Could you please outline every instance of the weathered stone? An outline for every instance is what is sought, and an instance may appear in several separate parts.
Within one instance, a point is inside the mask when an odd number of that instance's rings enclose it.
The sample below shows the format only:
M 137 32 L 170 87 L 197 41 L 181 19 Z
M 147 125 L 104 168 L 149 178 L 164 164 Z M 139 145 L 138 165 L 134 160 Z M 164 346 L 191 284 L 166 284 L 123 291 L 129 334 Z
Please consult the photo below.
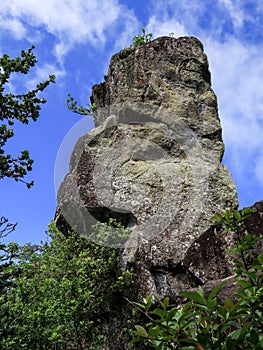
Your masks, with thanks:
M 106 81 L 93 87 L 92 92 L 91 102 L 96 104 L 99 110 L 104 107 L 119 105 L 129 102 L 134 103 L 142 102 L 161 107 L 163 109 L 173 111 L 176 118 L 182 120 L 195 132 L 201 143 L 203 148 L 208 150 L 210 158 L 213 154 L 221 160 L 223 153 L 223 147 L 220 122 L 217 115 L 217 102 L 216 97 L 210 85 L 211 81 L 207 58 L 203 51 L 203 47 L 200 41 L 193 37 L 183 37 L 179 38 L 161 37 L 135 49 L 125 49 L 112 57 L 110 64 Z M 96 126 L 100 125 L 110 113 L 95 113 L 94 121 Z
M 143 296 L 153 292 L 161 298 L 165 296 L 175 297 L 178 292 L 216 279 L 225 278 L 232 272 L 225 257 L 225 241 L 212 230 L 210 218 L 215 212 L 221 212 L 228 207 L 236 208 L 238 204 L 235 186 L 227 168 L 220 163 L 223 155 L 224 147 L 221 135 L 221 128 L 218 116 L 216 97 L 210 85 L 210 75 L 207 59 L 201 43 L 193 37 L 175 38 L 163 37 L 155 40 L 136 49 L 126 49 L 113 56 L 105 82 L 94 86 L 91 101 L 96 103 L 95 123 L 96 127 L 78 141 L 71 156 L 70 171 L 61 186 L 58 195 L 59 212 L 57 218 L 63 217 L 80 232 L 89 236 L 90 227 L 96 220 L 107 221 L 110 215 L 131 229 L 131 233 L 122 250 L 122 266 L 133 265 L 138 273 L 138 291 Z

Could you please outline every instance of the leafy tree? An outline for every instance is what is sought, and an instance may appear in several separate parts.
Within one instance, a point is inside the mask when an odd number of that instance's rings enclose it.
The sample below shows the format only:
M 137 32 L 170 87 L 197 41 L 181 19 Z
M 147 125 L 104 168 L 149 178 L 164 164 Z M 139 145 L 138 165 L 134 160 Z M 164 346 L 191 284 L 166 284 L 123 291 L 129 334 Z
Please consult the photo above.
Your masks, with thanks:
M 26 182 L 24 179 L 28 172 L 32 170 L 33 161 L 30 157 L 28 150 L 23 150 L 18 157 L 14 157 L 9 154 L 6 154 L 5 147 L 7 140 L 14 136 L 14 130 L 11 128 L 16 120 L 24 124 L 28 124 L 30 120 L 36 121 L 39 116 L 40 106 L 47 101 L 43 98 L 39 98 L 37 93 L 44 91 L 49 84 L 55 82 L 55 75 L 50 75 L 48 80 L 45 81 L 36 85 L 35 89 L 30 90 L 21 94 L 15 94 L 7 87 L 14 73 L 21 73 L 25 75 L 29 73 L 30 68 L 35 66 L 37 62 L 35 55 L 33 53 L 34 45 L 31 48 L 26 51 L 22 49 L 20 56 L 12 58 L 5 53 L 0 59 L 0 143 L 0 179 L 8 178 L 12 178 L 16 181 L 20 181 L 25 183 L 29 187 L 33 186 L 33 182 Z
M 33 162 L 27 150 L 23 150 L 18 158 L 6 153 L 5 148 L 6 142 L 15 135 L 12 127 L 16 120 L 24 124 L 28 124 L 30 119 L 36 121 L 39 116 L 40 105 L 45 103 L 46 100 L 38 97 L 38 93 L 43 91 L 51 82 L 55 83 L 55 75 L 50 75 L 48 80 L 37 85 L 35 89 L 26 92 L 21 94 L 14 94 L 9 88 L 9 83 L 15 73 L 28 74 L 31 67 L 34 67 L 37 61 L 33 53 L 33 46 L 27 51 L 22 50 L 20 56 L 12 58 L 5 53 L 0 59 L 0 180 L 7 178 L 12 178 L 16 181 L 24 182 L 29 189 L 33 185 L 33 181 L 29 182 L 24 181 L 24 178 L 30 170 L 31 172 Z M 8 267 L 12 266 L 9 253 L 11 254 L 8 247 L 0 242 L 0 249 L 4 254 L 0 254 L 0 274 L 1 278 L 0 285 L 0 292 L 2 293 L 6 287 L 11 285 L 13 275 L 6 271 Z M 0 219 L 0 240 L 15 230 L 16 224 L 8 223 L 8 221 L 3 215 Z
M 7 246 L 0 241 L 0 252 L 3 252 L 3 254 L 0 254 L 0 294 L 4 293 L 6 290 L 8 286 L 9 288 L 11 281 L 11 277 L 10 273 L 7 272 L 8 269 L 12 264 L 10 253 L 9 255 L 8 252 Z M 9 223 L 7 219 L 1 216 L 0 221 L 0 239 L 1 239 L 5 237 L 9 234 L 14 231 L 17 224 L 13 224 Z
M 121 271 L 119 264 L 119 254 L 117 250 L 96 245 L 91 243 L 77 233 L 71 232 L 65 237 L 52 223 L 49 228 L 48 241 L 39 246 L 33 246 L 29 245 L 21 247 L 15 244 L 9 244 L 4 256 L 10 259 L 12 253 L 12 265 L 7 267 L 5 271 L 13 276 L 13 283 L 9 285 L 0 297 L 0 340 L 0 347 L 5 350 L 10 349 L 15 350 L 25 349 L 29 350 L 48 349 L 103 349 L 100 344 L 105 338 L 98 332 L 107 314 L 114 315 L 121 300 L 122 291 L 132 282 L 132 274 L 128 271 Z M 102 233 L 107 234 L 106 228 L 103 224 L 101 227 Z

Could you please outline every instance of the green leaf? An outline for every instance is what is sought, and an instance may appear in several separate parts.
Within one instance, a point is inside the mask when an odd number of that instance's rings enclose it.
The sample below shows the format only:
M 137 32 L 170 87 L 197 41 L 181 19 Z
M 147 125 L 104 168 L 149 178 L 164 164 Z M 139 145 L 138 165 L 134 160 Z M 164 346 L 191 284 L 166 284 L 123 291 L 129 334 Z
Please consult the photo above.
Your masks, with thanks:
M 169 297 L 166 297 L 163 302 L 163 305 L 164 309 L 168 309 L 167 308 L 169 305 Z
M 224 305 L 226 309 L 226 310 L 231 312 L 233 310 L 234 306 L 234 304 L 232 300 L 231 299 L 227 299 L 224 301 Z
M 214 288 L 211 292 L 208 297 L 208 301 L 211 301 L 219 292 L 225 285 L 228 282 L 226 281 L 222 281 L 221 283 Z
M 159 326 L 154 326 L 156 327 L 151 327 L 149 330 L 149 334 L 151 337 L 158 338 L 158 337 L 162 332 Z
M 246 322 L 242 328 L 241 329 L 241 335 L 243 339 L 244 337 L 248 331 L 251 327 L 251 326 L 250 322 Z
M 217 300 L 214 298 L 215 299 L 207 300 L 207 304 L 208 308 L 210 311 L 214 309 L 217 305 Z
M 227 222 L 230 222 L 231 217 L 230 212 L 230 211 L 228 208 L 225 212 L 225 218 Z
M 222 220 L 222 215 L 219 213 L 214 214 L 211 218 L 211 220 L 218 221 Z
M 153 296 L 151 295 L 150 295 L 146 297 L 145 302 L 145 310 L 148 311 L 149 311 L 150 307 L 151 309 L 152 304 L 152 300 Z
M 251 282 L 244 280 L 239 280 L 236 282 L 244 288 L 247 288 L 251 286 Z
M 241 212 L 241 213 L 243 220 L 250 216 L 251 214 L 256 212 L 257 211 L 248 207 L 246 207 L 242 209 Z
M 137 335 L 141 337 L 146 338 L 148 337 L 148 333 L 145 329 L 145 328 L 139 325 L 135 325 L 136 330 L 135 333 Z
M 134 338 L 129 342 L 128 346 L 131 347 L 135 344 L 133 343 L 137 343 L 142 341 L 142 339 L 140 338 Z
M 237 210 L 233 210 L 234 217 L 238 220 L 236 221 L 241 221 L 241 215 L 239 211 Z
M 156 315 L 160 317 L 161 318 L 162 318 L 166 315 L 166 311 L 158 308 L 156 309 L 154 309 L 151 313 L 151 315 Z
M 207 305 L 207 302 L 205 298 L 198 293 L 196 292 L 182 292 L 184 293 L 180 293 L 179 296 L 184 297 L 186 297 L 188 299 L 198 303 L 202 305 Z
M 173 308 L 172 309 L 168 311 L 166 318 L 167 322 L 168 322 L 175 318 L 176 314 L 177 315 L 176 320 L 178 320 L 178 316 L 179 318 L 182 312 L 178 309 L 175 307 Z
M 243 338 L 243 337 L 247 331 L 250 326 L 250 323 L 248 323 L 244 325 L 243 328 L 239 329 L 237 329 L 231 332 L 228 336 L 231 340 L 233 340 L 237 341 Z
M 257 274 L 255 272 L 243 270 L 242 273 L 243 276 L 247 276 L 248 277 L 254 281 L 257 279 Z
M 261 265 L 263 265 L 263 254 L 259 254 L 258 257 L 259 258 L 257 258 Z

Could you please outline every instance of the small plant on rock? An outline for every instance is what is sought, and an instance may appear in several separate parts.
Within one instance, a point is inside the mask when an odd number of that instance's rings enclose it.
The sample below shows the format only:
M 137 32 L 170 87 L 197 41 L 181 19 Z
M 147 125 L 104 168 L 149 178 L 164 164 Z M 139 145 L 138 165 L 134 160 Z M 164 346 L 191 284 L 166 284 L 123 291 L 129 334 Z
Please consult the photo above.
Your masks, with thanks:
M 132 42 L 131 47 L 133 48 L 137 48 L 137 47 L 142 45 L 146 43 L 149 43 L 152 39 L 152 33 L 146 33 L 145 28 L 143 28 L 141 29 L 142 33 L 137 35 L 132 38 Z

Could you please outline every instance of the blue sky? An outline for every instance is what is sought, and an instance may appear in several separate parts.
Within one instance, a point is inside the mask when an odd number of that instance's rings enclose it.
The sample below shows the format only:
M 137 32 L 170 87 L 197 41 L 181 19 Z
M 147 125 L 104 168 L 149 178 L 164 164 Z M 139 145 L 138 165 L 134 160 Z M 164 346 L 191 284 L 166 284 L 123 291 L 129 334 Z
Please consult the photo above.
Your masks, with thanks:
M 0 214 L 9 218 L 10 222 L 19 222 L 16 231 L 7 239 L 17 241 L 21 244 L 28 242 L 36 243 L 45 238 L 45 231 L 49 222 L 53 218 L 56 206 L 56 196 L 54 184 L 54 172 L 57 154 L 66 135 L 75 126 L 69 140 L 70 146 L 82 134 L 94 125 L 90 116 L 78 125 L 81 117 L 67 110 L 66 99 L 68 91 L 83 105 L 88 103 L 92 85 L 102 81 L 107 71 L 110 57 L 121 49 L 130 45 L 133 36 L 139 33 L 142 27 L 155 38 L 173 32 L 175 37 L 189 35 L 198 37 L 204 45 L 212 75 L 212 86 L 218 98 L 219 110 L 226 150 L 223 161 L 228 167 L 236 183 L 241 207 L 248 206 L 263 198 L 263 90 L 262 86 L 263 68 L 263 5 L 262 0 L 156 0 L 148 1 L 128 0 L 124 1 L 114 0 L 0 0 L 0 55 L 6 53 L 13 57 L 34 44 L 38 63 L 27 77 L 11 80 L 9 87 L 14 92 L 22 91 L 47 78 L 49 74 L 55 74 L 58 82 L 46 89 L 44 96 L 48 102 L 43 106 L 39 120 L 26 126 L 15 124 L 15 137 L 8 142 L 8 149 L 14 156 L 24 149 L 30 150 L 31 156 L 34 160 L 34 169 L 27 178 L 35 180 L 35 186 L 29 190 L 23 185 L 8 179 L 0 181 Z M 66 167 L 67 156 L 65 162 L 60 167 Z

